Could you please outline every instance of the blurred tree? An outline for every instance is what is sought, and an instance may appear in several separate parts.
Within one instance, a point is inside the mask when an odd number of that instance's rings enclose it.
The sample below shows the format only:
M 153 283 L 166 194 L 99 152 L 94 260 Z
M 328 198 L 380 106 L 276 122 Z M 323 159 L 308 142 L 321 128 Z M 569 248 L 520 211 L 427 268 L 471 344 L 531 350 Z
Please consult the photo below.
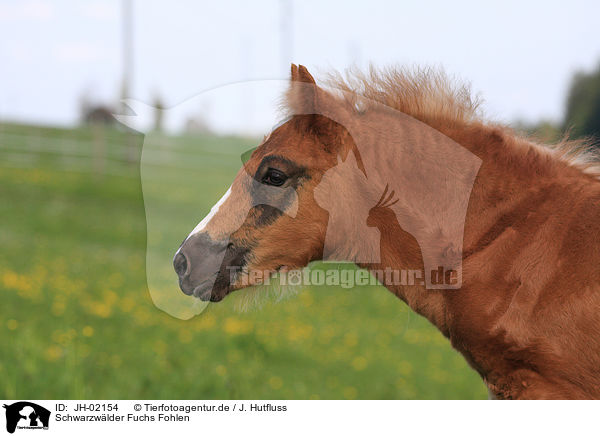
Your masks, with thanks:
M 154 110 L 154 130 L 158 132 L 163 131 L 163 116 L 165 107 L 163 101 L 160 96 L 156 95 L 153 102 Z
M 195 115 L 197 116 L 189 117 L 186 121 L 185 126 L 185 130 L 187 134 L 194 135 L 203 135 L 212 134 L 211 130 L 210 125 L 206 119 L 200 115 Z
M 90 90 L 85 90 L 79 98 L 79 109 L 80 119 L 83 124 L 99 124 L 107 126 L 113 126 L 116 124 L 116 120 L 113 116 L 114 110 L 111 106 L 95 101 L 96 99 L 90 96 Z
M 568 95 L 565 120 L 565 128 L 570 130 L 573 137 L 587 136 L 593 135 L 600 139 L 600 63 L 597 69 L 589 73 L 579 72 L 573 77 Z
M 116 124 L 116 120 L 113 116 L 114 110 L 105 106 L 100 105 L 89 107 L 82 115 L 84 122 L 88 124 L 102 124 L 108 126 L 113 126 Z
M 513 128 L 518 132 L 527 136 L 540 143 L 549 144 L 558 142 L 565 136 L 559 123 L 549 120 L 542 120 L 535 123 L 529 123 L 520 121 L 513 124 Z

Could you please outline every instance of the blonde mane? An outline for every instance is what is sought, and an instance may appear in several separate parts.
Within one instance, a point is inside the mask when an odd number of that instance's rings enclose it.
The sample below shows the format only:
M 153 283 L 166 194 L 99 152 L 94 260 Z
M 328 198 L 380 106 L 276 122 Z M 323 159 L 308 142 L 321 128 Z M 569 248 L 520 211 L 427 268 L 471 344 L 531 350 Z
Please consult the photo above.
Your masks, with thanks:
M 379 70 L 371 66 L 368 73 L 356 70 L 349 70 L 345 77 L 338 73 L 331 73 L 326 81 L 328 86 L 343 92 L 345 96 L 356 96 L 360 101 L 361 110 L 368 109 L 373 103 L 382 104 L 407 114 L 428 124 L 436 124 L 440 121 L 458 123 L 467 123 L 480 119 L 481 114 L 479 110 L 481 103 L 480 99 L 472 96 L 470 86 L 451 79 L 440 69 L 419 67 L 411 68 L 389 68 Z
M 542 155 L 552 155 L 554 159 L 565 163 L 597 178 L 600 178 L 600 153 L 592 138 L 570 140 L 566 134 L 557 144 L 541 144 L 535 138 L 523 136 L 507 126 L 485 120 L 481 108 L 481 99 L 477 96 L 473 96 L 470 85 L 449 77 L 442 69 L 418 67 L 412 68 L 395 68 L 377 69 L 371 66 L 368 72 L 349 70 L 345 76 L 335 72 L 330 74 L 325 82 L 332 89 L 341 91 L 346 102 L 358 111 L 366 111 L 377 105 L 384 105 L 405 113 L 439 130 L 450 128 L 468 127 L 500 132 L 505 142 L 524 151 L 532 148 Z

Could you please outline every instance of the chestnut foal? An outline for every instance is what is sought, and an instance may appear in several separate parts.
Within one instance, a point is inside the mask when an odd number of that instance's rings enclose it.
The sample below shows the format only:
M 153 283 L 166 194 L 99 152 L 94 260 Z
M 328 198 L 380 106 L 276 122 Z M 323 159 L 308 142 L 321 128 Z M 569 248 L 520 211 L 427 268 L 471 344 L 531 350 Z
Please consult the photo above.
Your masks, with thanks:
M 351 261 L 374 272 L 386 269 L 424 271 L 424 281 L 411 284 L 382 283 L 392 292 L 435 325 L 481 376 L 493 396 L 502 399 L 600 399 L 600 183 L 594 161 L 578 151 L 582 144 L 568 141 L 553 149 L 537 145 L 502 126 L 483 122 L 466 88 L 453 88 L 441 74 L 424 71 L 391 70 L 329 81 L 336 93 L 318 86 L 305 67 L 292 65 L 292 81 L 284 103 L 291 117 L 262 142 L 238 174 L 226 194 L 181 245 L 173 260 L 182 291 L 204 300 L 221 301 L 229 292 L 264 281 L 264 277 L 251 271 L 274 272 L 305 267 L 311 261 L 323 259 Z M 435 287 L 428 278 L 437 261 L 454 269 L 454 286 Z M 405 116 L 399 129 L 392 126 L 390 109 Z M 342 171 L 339 163 L 351 161 L 354 171 Z M 378 237 L 365 233 L 352 231 L 359 224 Z

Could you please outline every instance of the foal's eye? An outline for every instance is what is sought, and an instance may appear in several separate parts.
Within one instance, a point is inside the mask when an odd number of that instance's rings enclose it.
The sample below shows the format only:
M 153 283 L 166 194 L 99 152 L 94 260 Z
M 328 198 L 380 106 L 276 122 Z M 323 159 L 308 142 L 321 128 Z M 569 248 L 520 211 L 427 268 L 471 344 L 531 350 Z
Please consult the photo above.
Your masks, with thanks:
M 273 168 L 269 168 L 266 174 L 262 177 L 262 183 L 269 185 L 276 186 L 280 186 L 284 184 L 288 177 L 282 172 Z

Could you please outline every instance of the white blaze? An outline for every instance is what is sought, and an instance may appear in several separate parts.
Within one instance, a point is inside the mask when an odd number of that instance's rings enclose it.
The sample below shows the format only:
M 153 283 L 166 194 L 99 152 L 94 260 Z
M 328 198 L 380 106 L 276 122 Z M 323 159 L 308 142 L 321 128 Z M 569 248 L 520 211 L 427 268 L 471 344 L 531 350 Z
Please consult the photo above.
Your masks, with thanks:
M 212 219 L 218 211 L 220 207 L 227 199 L 231 193 L 231 186 L 229 188 L 219 201 L 212 207 L 209 213 L 192 231 L 189 235 L 188 238 L 204 229 Z
M 211 209 L 209 213 L 192 231 L 188 236 L 185 241 L 195 234 L 201 232 L 205 228 L 215 215 L 218 211 L 220 207 L 227 199 L 231 193 L 231 186 L 227 191 L 222 197 Z M 178 250 L 176 254 L 180 251 Z

